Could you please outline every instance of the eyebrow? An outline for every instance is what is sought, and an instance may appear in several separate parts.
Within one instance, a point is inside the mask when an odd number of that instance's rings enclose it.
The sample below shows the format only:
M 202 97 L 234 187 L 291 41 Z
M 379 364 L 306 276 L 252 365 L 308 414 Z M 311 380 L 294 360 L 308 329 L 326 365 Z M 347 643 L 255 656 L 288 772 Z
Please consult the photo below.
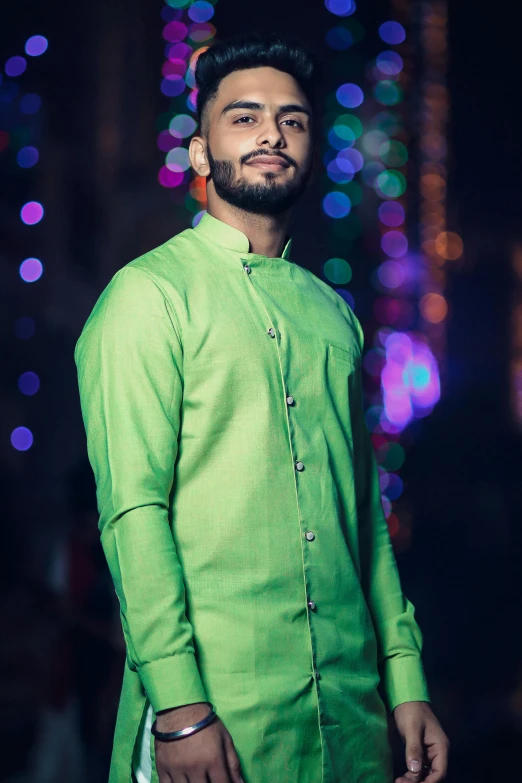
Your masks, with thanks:
M 264 110 L 267 105 L 254 102 L 242 100 L 237 100 L 226 105 L 221 112 L 222 115 L 235 109 Z M 311 119 L 311 112 L 304 106 L 300 104 L 285 104 L 278 107 L 278 113 L 291 112 L 296 112 L 303 113 Z

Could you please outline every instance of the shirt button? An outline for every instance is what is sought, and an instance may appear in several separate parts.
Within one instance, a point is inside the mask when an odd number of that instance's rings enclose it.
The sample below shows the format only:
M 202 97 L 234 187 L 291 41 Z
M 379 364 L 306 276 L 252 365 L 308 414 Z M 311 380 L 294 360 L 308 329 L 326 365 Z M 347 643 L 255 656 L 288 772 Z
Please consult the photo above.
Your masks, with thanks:
M 249 265 L 245 265 L 244 268 L 245 272 L 248 274 L 252 273 L 251 272 L 251 267 Z
M 296 462 L 295 466 L 298 471 L 300 471 L 304 470 L 304 465 L 302 462 L 298 461 L 299 462 Z
M 305 535 L 307 540 L 309 541 L 313 541 L 315 538 L 315 534 L 312 532 L 314 531 L 307 531 Z
M 275 337 L 275 332 L 273 328 L 271 326 L 268 330 L 268 334 L 273 338 Z
M 308 601 L 308 606 L 311 611 L 315 611 L 316 609 L 316 603 L 313 601 Z
M 290 395 L 286 397 L 286 401 L 288 405 L 292 405 L 294 402 L 294 398 Z

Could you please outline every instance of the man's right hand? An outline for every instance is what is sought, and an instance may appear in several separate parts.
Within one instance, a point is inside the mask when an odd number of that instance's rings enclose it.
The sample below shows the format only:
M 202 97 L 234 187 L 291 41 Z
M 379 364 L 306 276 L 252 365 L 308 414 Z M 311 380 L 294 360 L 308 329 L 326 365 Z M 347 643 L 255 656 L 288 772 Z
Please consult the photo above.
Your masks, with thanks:
M 220 719 L 216 717 L 209 725 L 194 734 L 172 741 L 163 742 L 155 738 L 154 742 L 156 765 L 160 783 L 244 783 L 240 770 L 240 763 L 231 736 Z M 173 732 L 192 725 L 203 719 L 209 712 L 209 704 L 202 702 L 179 707 L 158 713 L 156 720 L 157 730 L 163 732 Z

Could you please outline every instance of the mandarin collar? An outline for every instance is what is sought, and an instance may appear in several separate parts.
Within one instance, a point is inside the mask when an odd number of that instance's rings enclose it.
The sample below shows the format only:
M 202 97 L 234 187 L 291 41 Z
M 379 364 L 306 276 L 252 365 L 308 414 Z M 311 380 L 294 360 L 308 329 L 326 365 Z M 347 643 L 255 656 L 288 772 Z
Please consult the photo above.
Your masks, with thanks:
M 249 254 L 250 250 L 250 245 L 248 237 L 243 232 L 216 218 L 205 211 L 202 217 L 193 229 L 210 240 L 223 247 L 240 253 Z M 280 258 L 290 261 L 290 254 L 292 242 L 292 238 L 288 237 L 285 244 L 282 254 Z

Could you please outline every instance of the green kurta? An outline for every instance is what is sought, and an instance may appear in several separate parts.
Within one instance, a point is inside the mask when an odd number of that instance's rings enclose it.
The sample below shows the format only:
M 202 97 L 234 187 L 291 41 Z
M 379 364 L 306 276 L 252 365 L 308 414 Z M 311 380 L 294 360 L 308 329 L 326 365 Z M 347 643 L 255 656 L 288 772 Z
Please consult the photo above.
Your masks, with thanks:
M 234 741 L 246 783 L 386 783 L 392 776 L 385 707 L 377 689 L 381 674 L 389 709 L 406 700 L 429 700 L 420 657 L 421 637 L 412 606 L 402 593 L 382 506 L 375 458 L 363 415 L 361 379 L 362 328 L 349 306 L 329 285 L 290 259 L 290 239 L 279 259 L 250 253 L 246 235 L 206 213 L 195 229 L 188 229 L 120 269 L 102 292 L 76 344 L 75 355 L 89 457 L 96 479 L 101 539 L 120 603 L 127 653 L 109 783 L 128 783 L 147 708 L 156 711 L 200 701 L 211 701 Z M 153 740 L 149 744 L 153 781 L 157 781 Z

